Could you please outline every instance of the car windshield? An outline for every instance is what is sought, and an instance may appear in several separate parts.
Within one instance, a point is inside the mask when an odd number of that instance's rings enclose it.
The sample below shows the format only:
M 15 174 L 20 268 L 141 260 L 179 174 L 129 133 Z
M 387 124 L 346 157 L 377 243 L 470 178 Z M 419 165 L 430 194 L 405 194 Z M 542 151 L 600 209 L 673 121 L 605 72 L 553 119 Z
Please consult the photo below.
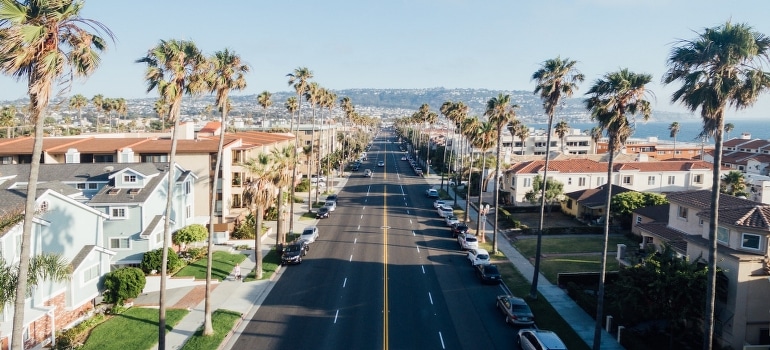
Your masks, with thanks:
M 478 253 L 477 258 L 480 259 L 484 260 L 489 259 L 489 256 L 486 254 L 479 254 Z
M 466 242 L 475 242 L 478 240 L 475 237 L 466 235 L 465 238 Z
M 302 235 L 305 236 L 309 236 L 313 235 L 313 230 L 306 230 L 304 231 L 303 231 Z
M 287 246 L 285 250 L 287 252 L 295 252 L 300 251 L 301 247 L 299 244 L 294 244 Z

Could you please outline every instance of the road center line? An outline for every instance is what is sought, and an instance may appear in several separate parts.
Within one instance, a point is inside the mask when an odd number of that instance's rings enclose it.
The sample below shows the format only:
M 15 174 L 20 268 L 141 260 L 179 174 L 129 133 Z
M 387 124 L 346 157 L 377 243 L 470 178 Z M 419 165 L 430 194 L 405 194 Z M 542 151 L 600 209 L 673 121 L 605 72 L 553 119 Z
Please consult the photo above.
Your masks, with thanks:
M 347 287 L 346 286 L 347 278 L 345 278 L 343 282 L 343 288 Z
M 425 265 L 421 265 L 422 273 L 425 274 L 426 272 L 424 266 Z
M 418 254 L 419 252 L 420 254 L 420 251 L 419 246 L 416 246 Z
M 433 305 L 433 303 L 432 296 L 430 292 L 428 292 L 428 294 L 431 305 Z
M 334 322 L 332 323 L 336 324 L 339 312 L 339 310 L 337 310 L 335 314 Z
M 442 334 L 443 333 L 439 332 L 439 336 L 442 348 L 443 349 L 445 349 L 445 346 Z
M 351 253 L 349 260 L 349 262 L 351 262 L 353 257 L 353 256 Z

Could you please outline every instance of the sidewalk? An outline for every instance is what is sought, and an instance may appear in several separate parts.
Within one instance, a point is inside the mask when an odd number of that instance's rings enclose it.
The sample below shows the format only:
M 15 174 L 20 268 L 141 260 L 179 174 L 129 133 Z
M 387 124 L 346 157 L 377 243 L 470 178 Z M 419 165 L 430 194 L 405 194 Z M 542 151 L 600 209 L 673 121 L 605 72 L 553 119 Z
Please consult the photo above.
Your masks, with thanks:
M 554 308 L 585 342 L 590 348 L 593 344 L 595 321 L 569 297 L 565 291 L 549 282 L 541 273 L 538 278 L 538 291 Z M 498 247 L 520 272 L 531 284 L 534 274 L 534 265 L 511 245 L 509 241 L 498 236 Z M 605 330 L 602 330 L 600 349 L 623 349 L 616 339 Z M 494 215 L 488 215 L 484 234 L 492 241 Z M 441 177 L 432 172 L 426 179 L 429 185 L 438 188 L 441 184 Z M 468 215 L 469 219 L 479 217 L 475 205 L 472 201 Z M 466 202 L 462 197 L 457 197 L 457 205 L 465 209 Z M 456 196 L 453 189 L 449 187 L 449 192 L 452 197 Z M 485 202 L 492 203 L 494 199 L 489 198 Z M 445 184 L 449 181 L 445 179 Z

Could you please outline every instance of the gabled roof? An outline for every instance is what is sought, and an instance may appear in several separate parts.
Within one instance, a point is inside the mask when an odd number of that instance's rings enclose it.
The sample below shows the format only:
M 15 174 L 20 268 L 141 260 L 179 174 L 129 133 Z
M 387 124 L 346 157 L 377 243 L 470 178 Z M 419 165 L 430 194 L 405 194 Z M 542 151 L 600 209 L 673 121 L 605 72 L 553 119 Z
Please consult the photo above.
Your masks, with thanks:
M 770 231 L 770 205 L 757 202 L 720 193 L 718 222 L 736 226 Z M 687 191 L 670 193 L 667 197 L 669 202 L 676 203 L 696 208 L 698 216 L 706 219 L 710 219 L 711 197 L 711 190 L 699 190 L 697 191 Z
M 664 223 L 668 223 L 669 215 L 670 204 L 666 203 L 667 204 L 656 205 L 637 208 L 633 213 L 646 217 L 656 222 Z
M 210 133 L 214 134 L 218 132 L 221 128 L 221 122 L 217 121 L 211 121 L 205 124 L 205 126 L 198 131 L 201 133 Z
M 696 208 L 698 210 L 705 210 L 711 207 L 711 190 L 694 190 L 692 191 L 688 191 L 672 192 L 667 195 L 668 202 L 674 202 Z M 763 204 L 746 199 L 736 197 L 725 194 L 720 194 L 720 202 L 719 200 L 720 213 L 723 209 L 738 208 L 750 208 L 759 205 L 765 206 Z
M 752 139 L 745 143 L 739 145 L 738 148 L 753 149 L 759 149 L 765 147 L 770 146 L 770 141 L 761 139 Z
M 746 208 L 728 208 L 720 209 L 719 214 L 719 221 L 742 227 L 756 229 L 766 230 L 770 231 L 770 207 L 763 205 L 755 205 L 754 207 Z M 709 217 L 709 212 L 703 211 L 697 214 L 704 217 Z
M 686 234 L 677 230 L 671 228 L 667 226 L 667 223 L 655 222 L 653 223 L 637 224 L 635 227 L 647 233 L 660 238 L 667 243 L 677 252 L 681 254 L 687 254 L 687 247 Z
M 741 145 L 745 144 L 751 141 L 751 140 L 739 138 L 733 138 L 731 139 L 723 142 L 723 147 L 737 147 Z
M 96 251 L 101 253 L 105 253 L 112 256 L 116 255 L 116 252 L 94 245 L 85 245 L 71 261 L 71 266 L 73 267 L 73 271 L 78 269 L 83 262 L 88 256 L 91 252 Z
M 596 188 L 575 191 L 565 194 L 566 197 L 576 200 L 579 204 L 590 208 L 594 208 L 606 205 L 606 195 L 607 197 L 606 184 Z M 613 184 L 612 187 L 612 196 L 622 193 L 627 192 L 632 190 Z

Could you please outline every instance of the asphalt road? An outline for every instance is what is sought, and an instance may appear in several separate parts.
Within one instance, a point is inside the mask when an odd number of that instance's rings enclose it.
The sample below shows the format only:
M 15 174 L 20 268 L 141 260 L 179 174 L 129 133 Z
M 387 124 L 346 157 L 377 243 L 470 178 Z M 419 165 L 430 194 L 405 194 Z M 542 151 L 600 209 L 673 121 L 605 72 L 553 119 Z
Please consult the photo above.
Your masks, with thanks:
M 446 226 L 424 194 L 429 187 L 424 178 L 415 175 L 408 163 L 400 160 L 401 154 L 396 143 L 390 143 L 396 136 L 383 133 L 375 141 L 360 171 L 352 176 L 339 196 L 337 210 L 318 224 L 320 235 L 301 265 L 286 267 L 273 288 L 235 343 L 234 349 L 515 349 L 516 329 L 504 323 L 502 315 L 495 307 L 495 296 L 505 292 L 500 286 L 482 285 Z M 363 169 L 373 169 L 374 177 L 363 177 Z M 385 161 L 385 167 L 377 167 L 377 161 Z

